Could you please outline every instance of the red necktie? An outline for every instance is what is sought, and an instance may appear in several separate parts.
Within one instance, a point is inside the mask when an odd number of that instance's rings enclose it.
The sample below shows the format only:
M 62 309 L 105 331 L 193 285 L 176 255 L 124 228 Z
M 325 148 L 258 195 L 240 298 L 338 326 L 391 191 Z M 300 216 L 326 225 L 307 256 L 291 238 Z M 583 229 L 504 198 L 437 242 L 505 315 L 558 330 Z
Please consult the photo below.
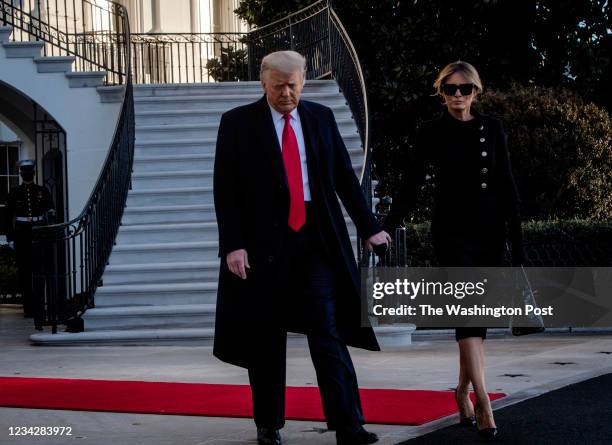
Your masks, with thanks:
M 282 135 L 282 155 L 287 178 L 290 197 L 290 204 L 288 224 L 294 231 L 298 231 L 305 223 L 305 209 L 303 188 L 301 164 L 297 140 L 295 133 L 290 123 L 291 118 L 290 114 L 284 114 L 285 123 Z

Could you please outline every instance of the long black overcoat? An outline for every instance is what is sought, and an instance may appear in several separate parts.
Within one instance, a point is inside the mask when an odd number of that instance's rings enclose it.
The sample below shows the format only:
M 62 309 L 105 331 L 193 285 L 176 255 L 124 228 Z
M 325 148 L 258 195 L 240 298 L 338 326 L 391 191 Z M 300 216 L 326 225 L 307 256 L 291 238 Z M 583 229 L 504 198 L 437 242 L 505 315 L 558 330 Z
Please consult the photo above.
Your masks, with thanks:
M 259 335 L 263 330 L 282 322 L 275 297 L 276 284 L 281 282 L 281 259 L 288 227 L 289 195 L 282 157 L 269 106 L 265 96 L 258 101 L 223 113 L 218 133 L 214 172 L 214 197 L 219 233 L 219 255 L 221 264 L 219 277 L 215 326 L 214 355 L 223 361 L 245 367 L 257 359 L 258 351 L 267 347 Z M 339 333 L 348 345 L 378 351 L 378 343 L 371 327 L 362 327 L 359 275 L 345 221 L 338 201 L 339 197 L 356 225 L 359 235 L 366 238 L 381 230 L 368 207 L 331 110 L 323 105 L 303 100 L 297 105 L 306 144 L 309 181 L 316 222 L 327 250 L 331 253 L 336 272 L 336 320 Z M 246 248 L 250 265 L 247 279 L 243 280 L 230 272 L 225 261 L 227 253 Z

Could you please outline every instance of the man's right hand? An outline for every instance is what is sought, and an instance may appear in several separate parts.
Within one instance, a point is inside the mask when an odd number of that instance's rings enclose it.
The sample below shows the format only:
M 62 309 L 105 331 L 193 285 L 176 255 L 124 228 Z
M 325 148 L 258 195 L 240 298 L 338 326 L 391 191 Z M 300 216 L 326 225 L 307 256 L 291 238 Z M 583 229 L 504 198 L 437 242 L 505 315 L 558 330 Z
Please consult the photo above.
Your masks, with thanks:
M 238 249 L 227 254 L 226 259 L 227 264 L 230 271 L 244 280 L 247 278 L 246 269 L 250 269 L 247 252 L 245 249 Z

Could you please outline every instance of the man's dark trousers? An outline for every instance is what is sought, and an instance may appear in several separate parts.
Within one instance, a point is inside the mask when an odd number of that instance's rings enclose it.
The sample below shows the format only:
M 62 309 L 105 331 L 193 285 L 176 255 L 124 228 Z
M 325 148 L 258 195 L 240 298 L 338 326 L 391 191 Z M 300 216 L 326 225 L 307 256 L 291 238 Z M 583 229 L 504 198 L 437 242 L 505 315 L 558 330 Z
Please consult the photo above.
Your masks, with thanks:
M 337 331 L 335 317 L 334 273 L 313 219 L 312 208 L 307 202 L 307 222 L 298 232 L 289 231 L 282 265 L 288 269 L 281 275 L 286 277 L 285 290 L 277 296 L 281 308 L 280 313 L 285 315 L 285 328 L 269 329 L 263 340 L 263 346 L 258 354 L 257 365 L 248 369 L 253 399 L 254 420 L 258 427 L 280 429 L 284 426 L 286 366 L 286 330 L 297 330 L 306 333 L 321 395 L 325 415 L 329 429 L 357 430 L 364 422 L 358 390 L 356 375 L 347 347 Z
M 44 315 L 44 310 L 41 292 L 33 286 L 33 275 L 41 273 L 41 262 L 39 253 L 32 241 L 32 228 L 38 226 L 45 224 L 42 222 L 22 222 L 16 221 L 13 235 L 15 246 L 15 253 L 19 284 L 23 305 L 25 315 L 33 317 L 37 326 L 41 323 Z

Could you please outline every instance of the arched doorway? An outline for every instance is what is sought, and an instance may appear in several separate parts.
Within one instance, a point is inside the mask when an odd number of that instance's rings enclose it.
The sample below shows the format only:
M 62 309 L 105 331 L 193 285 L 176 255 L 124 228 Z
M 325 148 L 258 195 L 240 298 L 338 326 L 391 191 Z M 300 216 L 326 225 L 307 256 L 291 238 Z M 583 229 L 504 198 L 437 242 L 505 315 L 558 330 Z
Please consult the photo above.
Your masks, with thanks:
M 0 81 L 0 122 L 10 129 L 18 142 L 11 145 L 0 143 L 0 152 L 3 148 L 7 153 L 0 153 L 0 170 L 6 170 L 6 175 L 0 175 L 0 234 L 5 235 L 9 224 L 12 223 L 6 210 L 6 200 L 10 189 L 20 183 L 17 161 L 30 158 L 36 162 L 35 183 L 47 188 L 51 194 L 56 212 L 53 220 L 47 222 L 52 223 L 64 222 L 68 216 L 66 144 L 66 133 L 56 120 L 43 108 L 29 97 L 11 86 Z M 0 302 L 20 303 L 19 289 L 14 251 L 3 245 L 0 249 Z

